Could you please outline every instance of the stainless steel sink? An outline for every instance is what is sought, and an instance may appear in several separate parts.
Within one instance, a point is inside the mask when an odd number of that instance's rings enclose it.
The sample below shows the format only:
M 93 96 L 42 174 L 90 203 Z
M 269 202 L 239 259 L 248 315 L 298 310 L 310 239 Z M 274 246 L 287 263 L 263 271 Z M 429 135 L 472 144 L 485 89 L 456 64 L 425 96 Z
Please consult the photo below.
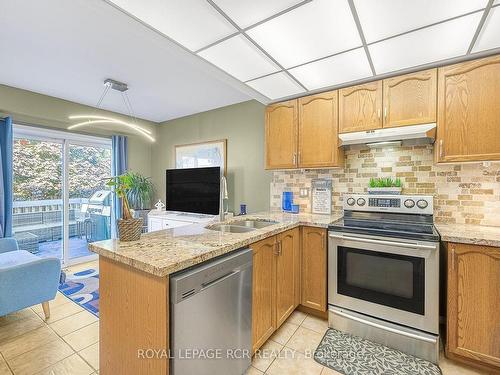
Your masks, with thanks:
M 264 228 L 278 223 L 277 221 L 265 220 L 256 220 L 250 219 L 248 220 L 243 220 L 235 221 L 231 222 L 231 225 L 241 226 L 244 227 L 258 229 Z
M 223 224 L 217 224 L 206 227 L 207 229 L 217 231 L 229 233 L 243 233 L 250 232 L 256 230 L 256 228 L 235 225 Z

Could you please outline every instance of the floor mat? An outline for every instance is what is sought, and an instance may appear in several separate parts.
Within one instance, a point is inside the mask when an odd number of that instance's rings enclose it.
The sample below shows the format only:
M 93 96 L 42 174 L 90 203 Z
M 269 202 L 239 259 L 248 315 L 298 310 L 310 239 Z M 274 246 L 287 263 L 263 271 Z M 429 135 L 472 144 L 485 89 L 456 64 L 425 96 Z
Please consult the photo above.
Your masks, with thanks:
M 99 274 L 97 270 L 91 269 L 81 271 L 71 274 L 70 273 L 66 274 L 66 279 L 64 283 L 60 284 L 59 291 L 76 303 L 77 303 L 96 316 L 99 317 Z
M 404 375 L 440 375 L 441 371 L 437 365 L 422 359 L 417 358 L 397 350 L 333 329 L 328 329 L 323 338 L 314 355 L 314 359 L 322 365 L 330 368 L 346 375 L 375 375 L 379 374 Z

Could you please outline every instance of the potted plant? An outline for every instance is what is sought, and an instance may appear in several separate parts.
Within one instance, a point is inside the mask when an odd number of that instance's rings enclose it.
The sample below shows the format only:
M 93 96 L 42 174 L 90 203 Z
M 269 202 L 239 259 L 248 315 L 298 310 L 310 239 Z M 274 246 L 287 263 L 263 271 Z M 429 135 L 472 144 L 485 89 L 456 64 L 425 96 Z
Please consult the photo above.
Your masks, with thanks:
M 128 174 L 130 178 L 130 182 L 131 188 L 127 191 L 127 196 L 132 213 L 135 218 L 143 218 L 143 226 L 147 226 L 147 215 L 151 208 L 154 191 L 154 187 L 150 177 L 146 177 L 136 172 L 129 171 Z
M 381 194 L 396 195 L 400 195 L 402 190 L 403 185 L 400 178 L 393 179 L 389 177 L 387 178 L 371 178 L 369 184 L 368 190 L 369 194 Z
M 118 233 L 120 241 L 134 241 L 140 239 L 143 223 L 143 218 L 134 218 L 132 214 L 128 198 L 128 194 L 133 188 L 134 180 L 132 176 L 133 172 L 125 172 L 124 174 L 110 178 L 107 182 L 107 186 L 113 188 L 115 193 L 121 199 L 122 205 L 122 218 L 117 219 Z

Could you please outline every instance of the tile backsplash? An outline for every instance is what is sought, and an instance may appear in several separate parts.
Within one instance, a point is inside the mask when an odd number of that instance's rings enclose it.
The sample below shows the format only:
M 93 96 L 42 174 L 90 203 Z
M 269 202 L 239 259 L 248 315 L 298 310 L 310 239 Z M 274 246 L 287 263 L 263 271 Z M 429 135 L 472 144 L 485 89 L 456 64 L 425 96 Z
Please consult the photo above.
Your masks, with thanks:
M 401 147 L 377 148 L 370 149 L 366 146 L 350 146 L 345 151 L 345 167 L 332 169 L 310 169 L 274 171 L 271 184 L 271 208 L 281 208 L 281 193 L 285 190 L 293 190 L 295 203 L 299 204 L 302 212 L 311 212 L 311 197 L 299 198 L 299 188 L 311 188 L 311 180 L 317 178 L 329 178 L 333 181 L 332 198 L 332 211 L 342 211 L 342 197 L 344 193 L 366 193 L 370 177 L 400 177 L 403 183 L 403 194 L 434 195 L 434 203 L 435 221 L 440 222 L 477 224 L 495 226 L 500 226 L 500 162 L 448 164 L 435 165 L 433 158 L 433 145 L 424 144 L 420 141 L 406 141 Z

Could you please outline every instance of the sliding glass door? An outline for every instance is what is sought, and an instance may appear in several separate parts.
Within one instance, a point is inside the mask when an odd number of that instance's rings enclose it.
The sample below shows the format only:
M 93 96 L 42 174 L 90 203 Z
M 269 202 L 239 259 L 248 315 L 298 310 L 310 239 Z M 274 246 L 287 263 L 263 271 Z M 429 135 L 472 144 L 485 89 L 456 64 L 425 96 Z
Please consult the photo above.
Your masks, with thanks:
M 88 243 L 111 238 L 111 194 L 106 186 L 105 179 L 111 175 L 111 148 L 98 145 L 79 144 L 69 143 L 67 160 L 68 168 L 69 217 L 68 259 L 72 260 L 93 255 L 88 249 Z M 101 192 L 101 196 L 96 199 L 95 194 Z M 95 200 L 90 201 L 93 195 Z
M 17 240 L 20 248 L 43 257 L 54 257 L 63 258 L 63 212 L 64 208 L 63 199 L 63 142 L 55 140 L 45 140 L 36 138 L 20 137 L 15 137 L 13 148 L 13 234 Z
M 15 126 L 14 133 L 14 163 L 13 174 L 14 206 L 14 235 L 18 240 L 20 248 L 42 257 L 58 257 L 67 265 L 92 260 L 97 257 L 88 249 L 88 243 L 111 238 L 111 193 L 105 184 L 105 179 L 111 175 L 111 143 L 109 139 L 84 136 L 64 132 L 41 130 L 33 127 Z

